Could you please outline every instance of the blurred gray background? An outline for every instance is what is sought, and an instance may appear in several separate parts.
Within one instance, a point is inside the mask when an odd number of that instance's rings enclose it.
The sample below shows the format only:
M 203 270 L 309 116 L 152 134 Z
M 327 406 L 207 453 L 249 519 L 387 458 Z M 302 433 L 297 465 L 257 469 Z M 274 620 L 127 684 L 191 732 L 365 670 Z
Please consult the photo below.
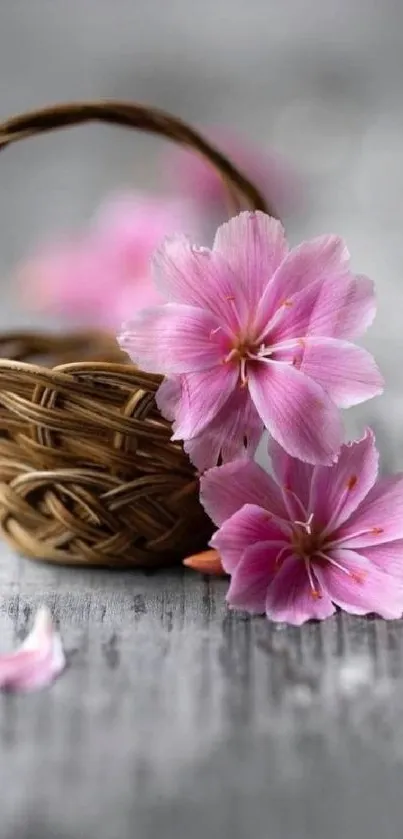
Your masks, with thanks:
M 94 820 L 82 824 L 82 836 L 117 836 L 114 819 L 125 826 L 131 800 L 132 742 L 145 741 L 136 769 L 137 797 L 130 812 L 128 836 L 185 835 L 208 815 L 212 836 L 246 836 L 256 824 L 256 839 L 307 837 L 401 837 L 401 775 L 383 774 L 383 758 L 368 761 L 368 751 L 355 744 L 351 774 L 343 775 L 351 757 L 339 756 L 334 766 L 315 744 L 315 733 L 308 741 L 288 808 L 289 784 L 266 750 L 276 744 L 275 721 L 269 737 L 261 735 L 271 724 L 264 711 L 249 742 L 236 739 L 238 712 L 242 734 L 242 698 L 257 689 L 256 709 L 266 709 L 268 685 L 273 690 L 272 705 L 276 702 L 275 686 L 288 679 L 288 658 L 273 653 L 270 678 L 260 660 L 254 672 L 249 655 L 262 624 L 225 623 L 222 588 L 217 584 L 218 608 L 215 612 L 214 591 L 189 581 L 184 596 L 189 609 L 184 619 L 174 582 L 163 576 L 158 590 L 148 578 L 135 583 L 149 611 L 134 608 L 124 577 L 74 576 L 19 562 L 16 581 L 10 581 L 11 557 L 5 554 L 2 584 L 10 596 L 3 605 L 9 641 L 15 624 L 24 630 L 30 606 L 20 610 L 18 595 L 34 601 L 44 592 L 70 630 L 68 637 L 101 656 L 100 637 L 104 638 L 109 671 L 98 668 L 97 682 L 82 651 L 51 696 L 57 702 L 32 700 L 35 717 L 25 714 L 25 705 L 5 703 L 2 726 L 9 757 L 1 765 L 3 826 L 10 838 L 63 836 L 57 815 L 62 807 L 66 824 L 76 824 L 73 802 L 60 798 L 59 777 L 73 792 L 82 816 L 92 801 Z M 73 0 L 0 0 L 0 118 L 59 100 L 105 97 L 130 98 L 166 108 L 196 124 L 225 123 L 264 146 L 283 152 L 304 178 L 307 200 L 302 212 L 285 220 L 291 242 L 331 231 L 346 236 L 355 269 L 377 281 L 380 313 L 365 342 L 375 352 L 388 382 L 386 395 L 347 415 L 350 430 L 367 421 L 378 430 L 385 468 L 403 468 L 402 321 L 403 285 L 403 2 L 397 0 Z M 97 125 L 37 139 L 7 149 L 0 159 L 0 272 L 4 297 L 0 310 L 4 326 L 31 322 L 29 314 L 19 311 L 12 284 L 14 267 L 45 235 L 84 223 L 109 191 L 128 185 L 158 188 L 155 165 L 161 150 L 160 141 Z M 305 633 L 266 631 L 281 644 L 286 637 L 297 660 L 298 703 L 306 702 L 305 669 L 298 683 L 300 662 L 339 654 L 347 642 L 366 650 L 385 649 L 384 626 L 359 633 L 362 620 L 326 624 L 324 645 L 314 626 Z M 136 728 L 134 716 L 145 714 L 157 673 L 170 716 L 157 718 L 149 732 Z M 111 786 L 108 768 L 116 714 L 131 735 L 120 756 L 124 774 Z M 209 669 L 197 670 L 200 660 L 212 662 L 213 687 L 200 686 L 212 700 L 200 731 L 196 684 Z M 229 758 L 214 756 L 216 731 L 222 710 L 232 738 Z M 321 742 L 336 744 L 339 718 L 321 717 L 321 704 L 311 717 L 319 721 Z M 102 724 L 95 759 L 100 776 L 82 781 L 100 714 Z M 122 633 L 123 669 L 114 671 L 114 634 L 108 641 L 108 623 Z M 42 756 L 50 775 L 59 768 L 48 796 L 41 779 L 30 789 Z M 169 782 L 157 780 L 150 800 L 144 792 L 156 765 L 167 766 Z M 189 765 L 195 767 L 208 753 L 199 787 L 186 784 Z M 16 832 L 15 824 L 25 824 L 25 809 L 42 815 L 30 833 Z M 235 694 L 219 695 L 228 673 L 234 673 Z M 142 619 L 139 643 L 133 644 L 127 626 Z M 28 750 L 15 752 L 13 738 L 19 725 Z M 371 705 L 367 736 L 370 743 L 377 707 Z M 91 832 L 100 807 L 105 831 Z M 96 715 L 90 732 L 81 728 L 83 707 L 90 721 Z M 71 743 L 71 764 L 62 764 L 67 741 Z M 154 672 L 143 671 L 146 655 L 156 663 Z M 401 707 L 388 730 L 401 728 Z M 244 792 L 237 808 L 231 784 Z M 358 772 L 362 802 L 356 799 L 354 781 Z M 387 648 L 400 657 L 401 638 Z M 386 655 L 377 657 L 377 667 L 389 667 Z M 49 740 L 49 707 L 53 716 L 53 741 Z M 333 663 L 322 673 L 338 679 Z M 50 795 L 53 829 L 46 822 Z M 105 800 L 99 803 L 99 780 L 105 787 Z M 335 703 L 343 725 L 345 705 Z M 282 733 L 291 723 L 285 707 Z M 348 673 L 345 692 L 357 683 Z M 271 817 L 267 822 L 266 796 L 270 796 Z M 130 681 L 113 682 L 122 671 Z M 209 807 L 205 811 L 204 790 L 208 790 Z M 391 707 L 393 692 L 382 707 Z M 229 776 L 227 758 L 235 768 Z M 335 697 L 333 680 L 328 695 Z M 157 645 L 148 641 L 154 631 Z

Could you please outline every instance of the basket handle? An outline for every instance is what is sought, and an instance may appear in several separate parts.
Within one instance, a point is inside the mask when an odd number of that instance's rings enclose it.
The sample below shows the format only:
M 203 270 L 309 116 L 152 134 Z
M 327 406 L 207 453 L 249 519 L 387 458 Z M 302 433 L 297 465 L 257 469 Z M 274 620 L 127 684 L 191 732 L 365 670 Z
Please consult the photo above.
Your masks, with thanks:
M 235 212 L 239 211 L 245 202 L 248 208 L 275 214 L 256 187 L 235 166 L 225 155 L 195 130 L 180 119 L 164 111 L 135 103 L 110 100 L 60 104 L 28 112 L 10 119 L 0 124 L 0 151 L 9 145 L 20 140 L 59 129 L 94 121 L 108 123 L 136 129 L 142 132 L 149 132 L 166 138 L 192 149 L 206 159 L 220 175 L 227 189 Z

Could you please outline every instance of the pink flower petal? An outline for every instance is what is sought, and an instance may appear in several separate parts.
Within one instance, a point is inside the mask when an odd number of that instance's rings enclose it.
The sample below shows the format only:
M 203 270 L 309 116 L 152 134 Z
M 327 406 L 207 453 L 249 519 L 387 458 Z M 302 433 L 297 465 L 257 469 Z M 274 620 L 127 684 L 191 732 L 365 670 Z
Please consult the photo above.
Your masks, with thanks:
M 286 301 L 282 311 L 282 316 L 270 337 L 272 342 L 280 343 L 294 337 L 297 338 L 327 336 L 337 338 L 348 338 L 363 332 L 373 319 L 376 307 L 372 284 L 364 278 L 357 278 L 347 273 L 334 277 L 315 279 L 309 286 L 291 296 L 284 296 L 281 302 Z M 261 328 L 267 321 L 268 305 L 263 297 L 258 314 Z
M 342 239 L 329 234 L 301 244 L 289 252 L 277 269 L 259 305 L 256 320 L 261 330 L 275 310 L 279 308 L 284 302 L 299 292 L 304 294 L 310 284 L 317 283 L 320 287 L 324 280 L 330 280 L 346 273 L 349 261 L 349 253 Z M 305 331 L 297 333 L 304 336 Z
M 335 609 L 329 597 L 325 592 L 320 596 L 314 596 L 304 562 L 301 558 L 293 556 L 285 560 L 280 569 L 275 575 L 268 588 L 266 598 L 265 609 L 267 617 L 274 621 L 287 623 L 299 626 L 311 619 L 324 619 L 334 614 Z
M 341 447 L 339 458 L 333 467 L 316 467 L 313 472 L 310 509 L 315 511 L 315 520 L 329 533 L 342 525 L 360 505 L 374 484 L 377 477 L 379 456 L 375 446 L 375 439 L 373 433 L 368 428 L 362 440 Z
M 343 571 L 328 562 L 323 564 L 315 563 L 315 573 L 322 587 L 336 605 L 348 612 L 360 615 L 375 613 L 386 619 L 395 619 L 401 617 L 403 610 L 403 584 L 397 579 L 385 573 L 371 563 L 363 556 L 352 550 L 339 549 L 331 551 L 330 556 L 347 571 Z
M 344 548 L 360 549 L 368 546 L 390 542 L 403 538 L 403 475 L 381 477 L 367 495 L 363 502 L 344 525 L 334 535 L 334 539 L 342 540 Z
M 213 537 L 210 544 L 220 553 L 224 569 L 232 575 L 239 563 L 245 550 L 256 542 L 270 542 L 273 549 L 277 549 L 277 554 L 287 543 L 287 538 L 277 524 L 272 515 L 262 508 L 253 504 L 246 504 L 223 523 L 221 527 Z
M 348 342 L 330 338 L 308 338 L 303 340 L 304 345 L 302 349 L 298 369 L 313 379 L 322 386 L 332 400 L 338 407 L 347 408 L 360 403 L 382 393 L 384 381 L 372 356 L 366 350 Z
M 247 548 L 242 558 L 234 570 L 226 597 L 227 603 L 232 607 L 254 613 L 260 614 L 265 612 L 267 589 L 276 571 L 276 562 L 279 551 L 277 543 L 266 542 L 262 541 L 254 544 Z
M 291 457 L 285 451 L 275 440 L 270 439 L 268 449 L 276 479 L 283 490 L 297 497 L 302 504 L 303 507 L 308 513 L 312 477 L 314 468 L 312 465 Z M 301 507 L 298 514 L 296 518 L 300 517 L 301 513 Z
M 21 646 L 19 650 L 11 654 L 0 656 L 0 688 L 15 691 L 29 691 L 39 689 L 48 685 L 65 669 L 65 658 L 60 637 L 53 627 L 51 616 L 46 608 L 42 607 L 38 612 L 35 618 L 33 629 Z
M 240 214 L 218 228 L 214 243 L 214 251 L 223 255 L 233 270 L 248 296 L 250 308 L 252 312 L 257 305 L 274 272 L 286 256 L 288 250 L 284 230 L 280 222 L 260 211 L 254 212 L 245 211 Z
M 183 446 L 184 450 L 198 470 L 200 474 L 217 465 L 222 455 L 222 448 L 225 443 L 225 429 L 221 425 L 222 433 L 218 424 L 219 413 L 214 421 L 197 436 L 184 441 Z M 241 453 L 236 445 L 233 451 L 234 456 L 226 459 L 231 460 L 245 456 L 246 450 Z M 217 431 L 213 430 L 217 427 Z
M 156 285 L 163 297 L 174 302 L 195 306 L 212 313 L 225 326 L 231 330 L 238 329 L 241 318 L 246 316 L 246 300 L 242 283 L 231 267 L 223 258 L 220 253 L 215 253 L 204 247 L 195 247 L 185 236 L 177 236 L 167 240 L 154 256 L 153 261 L 154 274 Z
M 273 362 L 268 364 L 261 362 L 249 371 L 249 391 L 259 414 L 270 433 L 279 444 L 292 456 L 311 463 L 331 464 L 339 450 L 342 438 L 342 427 L 340 418 L 336 408 L 320 385 L 293 367 L 286 364 Z
M 157 406 L 164 418 L 172 422 L 174 421 L 178 407 L 179 401 L 181 397 L 181 383 L 179 375 L 178 377 L 172 377 L 163 381 L 157 391 L 155 399 Z
M 362 554 L 373 564 L 386 573 L 403 581 L 403 538 L 395 541 L 391 542 L 368 546 L 362 549 Z
M 349 275 L 345 290 L 344 305 L 341 306 L 342 311 L 337 319 L 335 319 L 335 324 L 333 334 L 336 338 L 351 340 L 364 334 L 372 323 L 376 313 L 376 299 L 373 281 L 363 275 Z M 341 279 L 337 283 L 341 288 Z
M 217 322 L 211 314 L 206 311 L 189 306 L 173 304 L 166 305 L 145 310 L 139 313 L 132 322 L 124 325 L 118 339 L 121 348 L 128 353 L 132 361 L 145 371 L 169 375 L 207 369 L 219 364 L 225 356 L 226 348 L 223 344 L 222 333 L 217 331 Z
M 243 456 L 248 456 L 252 457 L 255 453 L 263 432 L 263 424 L 254 406 L 247 390 L 238 387 L 230 396 L 224 406 L 207 428 L 202 431 L 200 435 L 185 442 L 184 448 L 192 461 L 201 472 L 216 465 L 220 459 L 225 463 Z
M 181 378 L 181 398 L 176 415 L 172 440 L 185 439 L 195 437 L 207 427 L 217 416 L 237 386 L 239 373 L 236 367 L 230 364 L 226 364 L 207 370 L 202 370 L 197 373 L 191 373 Z
M 211 469 L 202 476 L 200 483 L 200 499 L 207 513 L 215 524 L 219 526 L 247 503 L 254 504 L 265 508 L 276 516 L 283 517 L 287 515 L 278 486 L 273 480 L 259 465 L 252 461 L 242 459 Z

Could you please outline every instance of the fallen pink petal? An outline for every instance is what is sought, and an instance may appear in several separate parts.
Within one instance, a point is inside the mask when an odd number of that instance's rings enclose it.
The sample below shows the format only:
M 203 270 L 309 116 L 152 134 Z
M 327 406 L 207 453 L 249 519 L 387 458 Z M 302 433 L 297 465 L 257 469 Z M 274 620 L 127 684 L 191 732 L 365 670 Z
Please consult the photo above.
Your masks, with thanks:
M 173 423 L 173 440 L 180 440 L 200 471 L 244 454 L 254 455 L 264 428 L 292 456 L 313 464 L 331 465 L 336 459 L 344 436 L 340 409 L 356 405 L 383 392 L 383 379 L 370 353 L 352 343 L 371 324 L 376 310 L 373 283 L 365 277 L 350 273 L 349 254 L 344 241 L 335 235 L 322 236 L 289 250 L 281 223 L 261 212 L 244 212 L 218 229 L 212 250 L 196 247 L 182 235 L 166 241 L 154 257 L 155 280 L 160 294 L 168 303 L 140 311 L 120 330 L 119 344 L 143 371 L 165 375 L 170 383 L 162 385 L 156 400 L 163 415 Z
M 15 692 L 28 692 L 38 690 L 51 684 L 62 672 L 66 665 L 66 661 L 60 636 L 53 624 L 51 615 L 47 607 L 41 607 L 35 617 L 33 628 L 18 650 L 12 653 L 0 655 L 0 689 Z
M 207 512 L 219 528 L 209 544 L 219 552 L 224 570 L 232 577 L 226 600 L 231 607 L 255 613 L 265 613 L 270 620 L 300 625 L 310 619 L 323 619 L 333 615 L 337 607 L 355 615 L 376 614 L 386 619 L 399 619 L 403 612 L 403 475 L 386 478 L 378 478 L 378 454 L 373 433 L 368 429 L 362 439 L 342 446 L 338 460 L 333 466 L 312 466 L 292 458 L 274 442 L 270 443 L 274 478 L 252 461 L 242 460 L 211 469 L 201 478 L 201 499 Z

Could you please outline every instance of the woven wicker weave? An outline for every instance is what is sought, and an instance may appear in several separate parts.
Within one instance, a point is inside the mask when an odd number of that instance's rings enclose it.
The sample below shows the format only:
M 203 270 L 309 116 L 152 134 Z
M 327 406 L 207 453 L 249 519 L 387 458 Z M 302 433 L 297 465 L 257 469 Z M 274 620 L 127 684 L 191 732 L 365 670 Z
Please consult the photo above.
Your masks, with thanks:
M 126 361 L 111 335 L 90 332 L 56 337 L 23 333 L 4 335 L 0 340 L 0 527 L 7 540 L 20 552 L 31 557 L 59 563 L 117 567 L 156 566 L 178 561 L 186 554 L 204 548 L 212 528 L 198 501 L 198 477 L 179 443 L 170 442 L 171 428 L 158 412 L 153 398 L 161 378 L 140 371 Z M 51 130 L 90 121 L 104 121 L 151 132 L 184 144 L 204 156 L 223 175 L 234 211 L 243 206 L 266 209 L 265 202 L 252 184 L 217 150 L 183 122 L 163 112 L 133 104 L 108 102 L 61 105 L 17 117 L 0 125 L 0 150 L 13 142 Z

